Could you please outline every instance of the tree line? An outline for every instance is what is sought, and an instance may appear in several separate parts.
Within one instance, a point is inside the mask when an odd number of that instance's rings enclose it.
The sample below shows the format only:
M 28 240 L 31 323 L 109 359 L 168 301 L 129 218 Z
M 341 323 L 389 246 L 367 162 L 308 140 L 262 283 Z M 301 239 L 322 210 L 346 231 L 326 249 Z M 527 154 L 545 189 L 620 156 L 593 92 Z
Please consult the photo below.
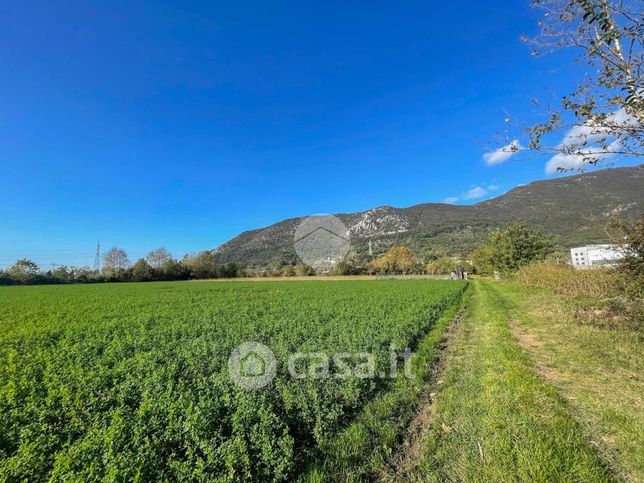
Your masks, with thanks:
M 526 224 L 513 223 L 505 228 L 492 231 L 486 239 L 474 252 L 426 260 L 417 257 L 408 246 L 393 246 L 384 254 L 368 260 L 361 260 L 350 256 L 336 265 L 334 272 L 338 275 L 360 274 L 393 275 L 425 274 L 437 276 L 448 275 L 460 278 L 466 273 L 475 274 L 490 275 L 495 272 L 506 273 L 512 272 L 525 265 L 533 262 L 548 259 L 555 251 L 555 244 L 553 238 L 538 230 L 530 230 Z
M 20 259 L 6 271 L 0 271 L 0 284 L 76 283 L 165 281 L 178 280 L 253 277 L 284 277 L 317 275 L 313 268 L 302 263 L 281 263 L 267 267 L 252 267 L 238 263 L 219 264 L 211 251 L 204 251 L 186 255 L 178 261 L 165 247 L 156 248 L 132 264 L 125 249 L 113 247 L 103 257 L 102 269 L 98 271 L 85 268 L 61 266 L 53 270 L 41 271 L 36 263 L 28 259 Z M 351 252 L 342 260 L 338 262 L 328 275 L 401 275 L 424 274 L 439 276 L 451 275 L 459 277 L 465 273 L 484 275 L 500 274 L 509 275 L 528 265 L 549 260 L 558 262 L 561 257 L 556 254 L 554 238 L 538 230 L 532 230 L 524 223 L 512 223 L 505 228 L 493 230 L 480 246 L 470 253 L 464 253 L 457 256 L 423 260 L 415 255 L 408 246 L 393 246 L 385 253 L 378 256 L 366 258 Z M 631 223 L 621 220 L 611 223 L 615 243 L 621 244 L 625 255 L 621 267 L 640 287 L 644 278 L 643 257 L 644 220 L 640 218 Z
M 245 268 L 242 264 L 234 263 L 221 264 L 216 262 L 212 252 L 206 251 L 186 255 L 180 260 L 175 259 L 164 246 L 151 251 L 144 257 L 132 263 L 126 251 L 118 247 L 113 247 L 104 254 L 101 270 L 93 270 L 87 267 L 79 267 L 62 265 L 52 270 L 43 271 L 34 261 L 25 258 L 18 260 L 5 271 L 0 271 L 0 285 L 27 284 L 118 282 L 164 281 L 198 279 L 231 278 L 245 276 Z
M 305 264 L 282 262 L 267 267 L 252 267 L 238 263 L 219 264 L 211 251 L 204 251 L 186 255 L 178 260 L 164 247 L 159 247 L 132 263 L 125 249 L 113 247 L 103 255 L 101 270 L 92 270 L 86 267 L 61 266 L 43 272 L 33 260 L 21 259 L 5 271 L 0 271 L 0 284 L 90 283 L 97 282 L 135 282 L 254 277 L 284 277 L 316 275 L 315 269 Z M 468 254 L 425 261 L 416 256 L 410 248 L 405 246 L 394 246 L 380 256 L 365 258 L 351 253 L 337 263 L 329 275 L 409 275 L 413 274 L 448 275 L 453 273 L 474 272 L 478 269 L 488 271 L 492 266 L 480 257 L 474 258 Z M 523 240 L 529 240 L 532 252 L 525 247 L 513 250 L 524 258 L 510 263 L 512 268 L 525 261 L 547 256 L 551 243 L 548 238 L 537 232 L 532 233 L 523 225 L 511 225 L 507 230 L 494 232 L 490 238 L 495 250 L 507 250 L 511 247 L 520 245 Z M 514 255 L 501 257 L 490 255 L 493 260 L 505 260 Z M 489 253 L 489 249 L 480 249 L 480 255 Z

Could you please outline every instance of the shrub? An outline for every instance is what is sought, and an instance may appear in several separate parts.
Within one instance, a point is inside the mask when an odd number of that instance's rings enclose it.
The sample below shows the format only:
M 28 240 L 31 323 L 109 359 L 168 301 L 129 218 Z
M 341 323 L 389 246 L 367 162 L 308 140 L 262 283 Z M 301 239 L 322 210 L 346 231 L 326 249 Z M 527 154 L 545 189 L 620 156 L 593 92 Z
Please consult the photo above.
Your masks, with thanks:
M 369 270 L 374 273 L 395 274 L 420 273 L 424 270 L 421 263 L 411 249 L 405 246 L 394 246 L 385 254 L 372 260 L 369 265 Z
M 615 220 L 612 224 L 612 228 L 617 230 L 618 234 L 617 242 L 621 245 L 624 255 L 618 267 L 624 278 L 624 286 L 627 294 L 634 299 L 640 299 L 644 297 L 644 215 L 640 215 L 636 220 L 630 221 L 619 219 Z
M 545 260 L 553 251 L 553 240 L 539 231 L 530 231 L 525 224 L 512 223 L 505 229 L 498 229 L 492 232 L 485 243 L 477 248 L 472 254 L 472 260 L 478 273 L 490 274 L 495 271 L 506 273 L 511 273 L 533 262 Z
M 442 275 L 449 274 L 454 271 L 456 266 L 456 262 L 452 258 L 448 257 L 442 257 L 442 258 L 431 260 L 426 264 L 425 270 L 427 274 L 434 275 Z

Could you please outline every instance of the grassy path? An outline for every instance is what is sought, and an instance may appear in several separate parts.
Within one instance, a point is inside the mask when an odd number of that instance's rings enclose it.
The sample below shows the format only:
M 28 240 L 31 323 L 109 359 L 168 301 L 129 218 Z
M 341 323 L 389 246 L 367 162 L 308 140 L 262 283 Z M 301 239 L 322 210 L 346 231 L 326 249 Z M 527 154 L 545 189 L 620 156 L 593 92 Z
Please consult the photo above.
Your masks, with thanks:
M 464 320 L 454 338 L 446 360 L 445 369 L 433 407 L 433 415 L 429 422 L 432 429 L 425 434 L 422 453 L 408 474 L 398 476 L 407 481 L 610 481 L 617 479 L 600 458 L 558 391 L 539 374 L 531 357 L 520 345 L 511 327 L 512 318 L 505 298 L 493 282 L 477 281 L 474 285 L 474 294 Z

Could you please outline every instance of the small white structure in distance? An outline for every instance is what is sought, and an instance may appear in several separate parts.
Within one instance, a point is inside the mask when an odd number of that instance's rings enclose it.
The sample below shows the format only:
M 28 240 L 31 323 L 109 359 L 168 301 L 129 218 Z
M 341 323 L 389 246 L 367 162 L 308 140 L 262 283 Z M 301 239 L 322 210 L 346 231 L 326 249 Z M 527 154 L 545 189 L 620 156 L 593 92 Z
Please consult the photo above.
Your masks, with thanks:
M 573 267 L 580 269 L 596 268 L 603 267 L 612 267 L 616 265 L 618 261 L 625 257 L 622 249 L 617 245 L 603 244 L 601 245 L 593 245 L 571 248 L 571 259 Z

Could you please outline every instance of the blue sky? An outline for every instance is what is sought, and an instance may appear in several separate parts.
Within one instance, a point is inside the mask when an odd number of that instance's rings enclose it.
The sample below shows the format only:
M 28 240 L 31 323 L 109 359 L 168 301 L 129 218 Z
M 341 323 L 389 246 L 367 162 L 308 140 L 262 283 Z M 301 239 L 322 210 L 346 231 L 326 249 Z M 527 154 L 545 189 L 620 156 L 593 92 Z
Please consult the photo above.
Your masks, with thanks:
M 132 260 L 163 244 L 178 257 L 189 251 L 212 248 L 244 230 L 264 226 L 288 217 L 317 213 L 353 212 L 381 205 L 407 206 L 422 202 L 450 200 L 469 204 L 501 193 L 519 184 L 556 175 L 544 173 L 545 159 L 529 156 L 488 167 L 483 156 L 507 113 L 523 123 L 537 120 L 530 96 L 545 98 L 568 92 L 576 83 L 573 59 L 564 53 L 534 60 L 518 36 L 536 33 L 536 13 L 529 10 L 527 1 L 447 2 L 426 1 L 388 2 L 269 2 L 7 1 L 0 12 L 0 194 L 0 267 L 24 255 L 41 263 L 92 265 L 95 243 L 126 248 Z

